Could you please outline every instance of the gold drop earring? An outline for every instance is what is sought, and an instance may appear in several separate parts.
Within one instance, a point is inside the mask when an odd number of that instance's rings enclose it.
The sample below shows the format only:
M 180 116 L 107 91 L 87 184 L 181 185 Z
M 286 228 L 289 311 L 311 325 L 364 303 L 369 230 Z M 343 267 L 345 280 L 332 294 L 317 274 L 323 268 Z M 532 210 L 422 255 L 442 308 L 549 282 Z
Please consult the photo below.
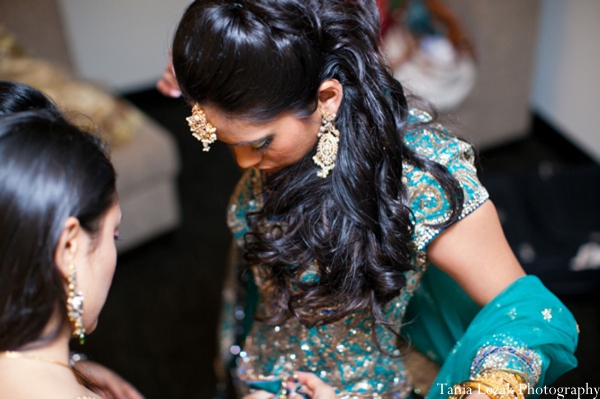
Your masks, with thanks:
M 336 114 L 331 115 L 329 111 L 321 112 L 321 124 L 318 135 L 319 139 L 316 155 L 313 157 L 313 161 L 321 168 L 317 173 L 318 176 L 322 178 L 326 178 L 331 170 L 335 167 L 335 163 L 338 151 L 338 146 L 340 133 L 336 128 L 334 122 Z
M 83 294 L 77 287 L 77 283 L 76 272 L 74 264 L 71 262 L 69 265 L 69 275 L 67 279 L 68 284 L 67 313 L 69 319 L 73 326 L 72 336 L 79 339 L 80 344 L 84 345 L 85 339 L 85 329 L 83 326 L 83 321 L 82 316 L 84 312 L 83 309 L 83 305 L 84 299 Z
M 210 149 L 210 144 L 214 143 L 217 140 L 216 129 L 207 119 L 204 110 L 196 102 L 192 109 L 192 115 L 186 118 L 187 121 L 193 136 L 203 143 L 203 151 L 208 152 Z

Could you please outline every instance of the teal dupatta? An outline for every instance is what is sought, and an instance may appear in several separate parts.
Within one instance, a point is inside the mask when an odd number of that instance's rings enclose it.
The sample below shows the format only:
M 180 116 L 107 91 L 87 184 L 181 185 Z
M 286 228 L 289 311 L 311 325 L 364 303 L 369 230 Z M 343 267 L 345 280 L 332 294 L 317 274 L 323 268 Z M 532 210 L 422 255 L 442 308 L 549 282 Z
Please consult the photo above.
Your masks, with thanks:
M 573 316 L 560 300 L 545 287 L 536 276 L 526 276 L 518 279 L 505 289 L 483 308 L 479 309 L 453 280 L 437 268 L 430 266 L 408 307 L 402 334 L 408 336 L 415 347 L 442 366 L 437 377 L 429 391 L 427 399 L 447 398 L 454 384 L 469 379 L 472 362 L 481 348 L 496 345 L 514 345 L 516 341 L 521 345 L 538 353 L 542 361 L 542 370 L 536 387 L 541 387 L 551 383 L 562 374 L 576 367 L 577 361 L 574 355 L 578 339 L 578 328 Z M 538 396 L 533 389 L 529 397 L 533 398 Z

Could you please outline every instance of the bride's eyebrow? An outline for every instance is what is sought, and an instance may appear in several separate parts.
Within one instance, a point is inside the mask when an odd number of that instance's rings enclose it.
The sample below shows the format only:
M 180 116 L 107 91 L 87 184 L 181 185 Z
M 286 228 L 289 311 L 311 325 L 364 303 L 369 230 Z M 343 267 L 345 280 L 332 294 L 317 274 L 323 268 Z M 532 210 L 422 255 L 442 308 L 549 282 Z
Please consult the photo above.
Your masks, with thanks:
M 271 138 L 275 135 L 273 134 L 268 134 L 268 135 L 261 138 L 249 141 L 244 141 L 233 144 L 231 144 L 232 147 L 243 146 L 248 146 L 262 142 Z

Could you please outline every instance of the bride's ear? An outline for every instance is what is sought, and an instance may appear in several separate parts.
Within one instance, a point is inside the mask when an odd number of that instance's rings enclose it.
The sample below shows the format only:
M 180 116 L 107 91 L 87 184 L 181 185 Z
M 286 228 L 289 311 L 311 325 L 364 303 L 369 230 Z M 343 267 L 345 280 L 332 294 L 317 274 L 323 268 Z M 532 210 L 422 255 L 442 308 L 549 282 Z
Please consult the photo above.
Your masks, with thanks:
M 74 262 L 75 257 L 78 247 L 79 247 L 82 234 L 82 229 L 78 219 L 74 217 L 70 217 L 65 221 L 54 256 L 56 266 L 57 266 L 61 273 L 66 279 L 69 274 L 69 265 Z
M 341 104 L 343 97 L 343 87 L 339 81 L 335 79 L 330 79 L 323 82 L 320 86 L 318 91 L 318 95 L 319 107 L 322 111 L 322 112 L 327 111 L 331 114 L 336 114 Z

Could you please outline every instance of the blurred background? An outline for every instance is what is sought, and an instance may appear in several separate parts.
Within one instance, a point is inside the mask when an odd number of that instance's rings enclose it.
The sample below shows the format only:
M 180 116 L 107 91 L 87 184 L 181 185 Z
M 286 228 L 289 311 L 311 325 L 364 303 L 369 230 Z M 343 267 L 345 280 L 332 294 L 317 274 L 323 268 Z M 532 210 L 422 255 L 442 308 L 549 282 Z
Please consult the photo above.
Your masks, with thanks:
M 153 88 L 164 72 L 173 31 L 189 0 L 0 0 L 0 79 L 19 80 L 49 93 L 65 110 L 90 117 L 112 145 L 112 157 L 118 171 L 120 200 L 124 212 L 117 274 L 97 330 L 79 350 L 123 375 L 137 386 L 147 398 L 210 398 L 216 389 L 212 362 L 216 352 L 216 329 L 220 300 L 220 290 L 230 239 L 225 223 L 225 207 L 240 172 L 226 147 L 218 144 L 208 153 L 201 152 L 199 144 L 191 136 L 185 120 L 191 110 L 182 100 L 165 98 Z M 579 367 L 558 380 L 553 386 L 600 386 L 600 140 L 596 119 L 600 108 L 600 1 L 594 0 L 383 0 L 378 2 L 382 15 L 385 51 L 394 72 L 409 91 L 429 97 L 441 112 L 439 116 L 479 149 L 481 178 L 499 210 L 507 238 L 527 272 L 535 274 L 572 309 L 580 325 Z

